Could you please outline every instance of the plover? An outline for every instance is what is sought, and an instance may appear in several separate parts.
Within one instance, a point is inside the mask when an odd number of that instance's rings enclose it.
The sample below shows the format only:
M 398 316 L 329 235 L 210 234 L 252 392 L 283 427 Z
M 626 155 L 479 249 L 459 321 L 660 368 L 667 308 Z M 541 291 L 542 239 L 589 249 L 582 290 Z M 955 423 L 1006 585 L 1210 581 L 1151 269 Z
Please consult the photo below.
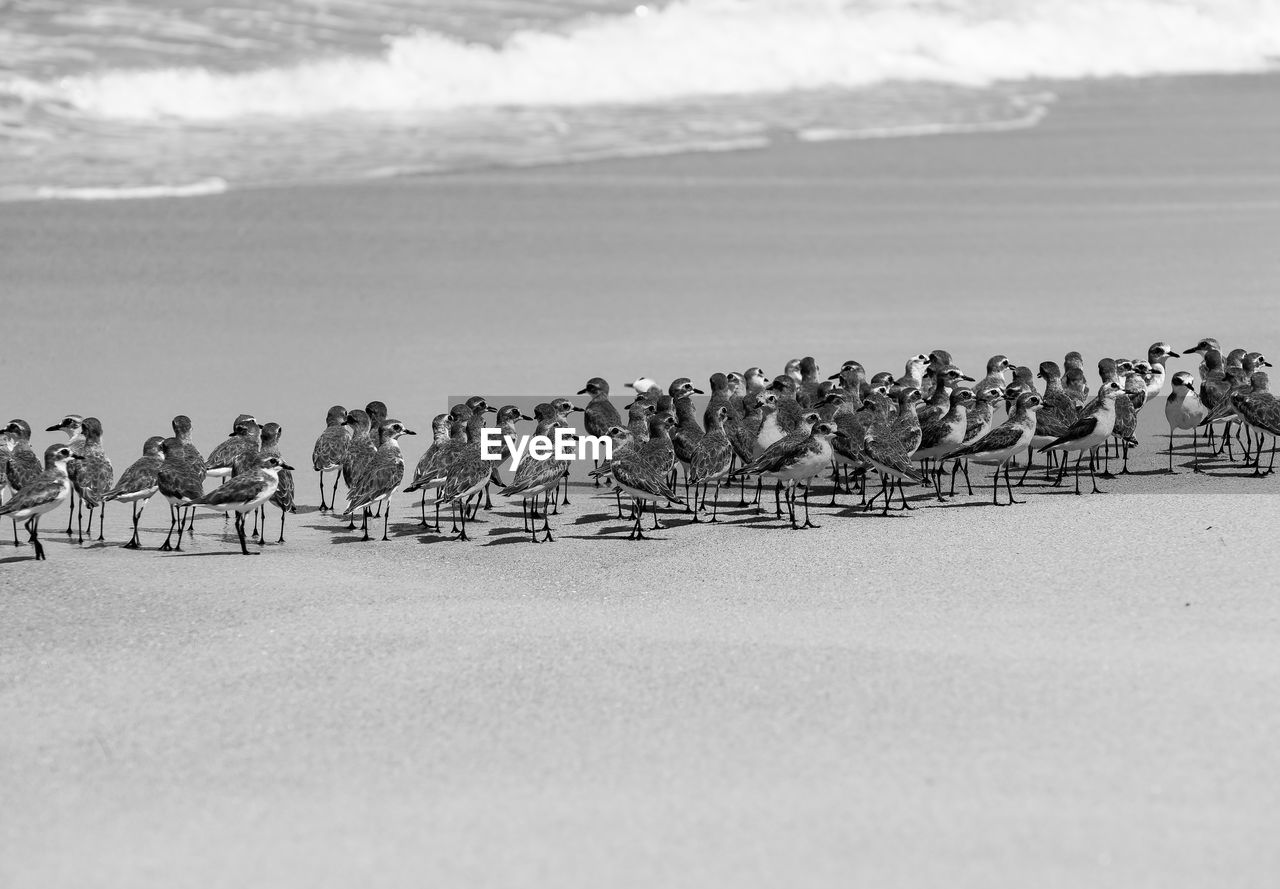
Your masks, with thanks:
M 204 465 L 192 462 L 182 442 L 175 437 L 164 440 L 161 446 L 164 460 L 157 474 L 157 483 L 159 491 L 169 504 L 171 521 L 170 528 L 165 541 L 159 549 L 165 551 L 175 550 L 180 552 L 185 520 L 192 502 L 203 495 Z M 171 539 L 176 526 L 178 533 L 176 548 L 171 543 Z
M 126 469 L 117 482 L 103 497 L 104 502 L 117 500 L 131 504 L 133 535 L 123 548 L 140 549 L 139 522 L 148 500 L 158 491 L 158 474 L 164 460 L 161 447 L 165 439 L 159 435 L 147 439 L 143 447 L 143 455 Z
M 349 411 L 344 423 L 352 428 L 352 435 L 347 447 L 342 463 L 341 475 L 343 482 L 347 489 L 347 496 L 350 501 L 352 490 L 367 464 L 373 459 L 377 452 L 377 447 L 372 440 L 370 419 L 366 411 L 358 409 Z M 349 521 L 348 530 L 354 530 L 355 526 L 353 518 Z
M 279 485 L 269 502 L 280 510 L 280 526 L 277 544 L 284 544 L 284 530 L 286 513 L 295 511 L 295 489 L 291 472 L 282 466 L 278 471 Z M 284 429 L 278 423 L 268 422 L 262 429 L 262 445 L 258 455 L 272 455 L 283 458 L 278 445 Z M 259 539 L 260 543 L 265 540 L 265 503 L 261 508 L 263 520 L 262 534 Z
M 720 403 L 710 417 L 705 433 L 697 442 L 689 466 L 689 480 L 693 487 L 694 495 L 693 522 L 698 522 L 699 487 L 701 490 L 701 508 L 705 510 L 705 502 L 708 485 L 715 485 L 711 522 L 718 522 L 718 497 L 721 485 L 731 471 L 735 455 L 733 445 L 729 438 L 725 425 L 730 419 L 730 409 L 727 403 Z
M 448 467 L 467 440 L 467 425 L 474 413 L 464 403 L 451 408 L 447 415 L 438 415 L 433 420 L 433 442 L 420 458 L 409 486 L 403 490 L 407 493 L 422 491 L 420 525 L 436 531 L 440 531 L 438 505 L 436 509 L 436 521 L 433 527 L 426 522 L 425 509 L 425 498 L 428 489 L 437 488 L 442 485 L 447 477 Z
M 5 466 L 7 483 L 15 496 L 41 476 L 44 469 L 40 460 L 30 446 L 31 428 L 23 419 L 14 419 L 9 422 L 4 430 L 9 440 L 9 456 Z M 14 547 L 18 546 L 17 530 L 17 520 L 14 518 Z
M 578 391 L 579 395 L 587 394 L 592 397 L 584 409 L 584 426 L 587 434 L 596 437 L 605 436 L 610 427 L 622 425 L 620 413 L 610 400 L 610 387 L 607 381 L 598 376 L 589 380 L 584 388 Z M 592 466 L 598 467 L 600 461 L 596 460 Z M 596 486 L 600 485 L 597 479 Z
M 954 452 L 951 456 L 994 467 L 992 479 L 994 505 L 999 505 L 998 492 L 999 476 L 1003 468 L 1010 505 L 1023 502 L 1014 498 L 1007 464 L 1015 456 L 1027 450 L 1036 432 L 1036 414 L 1043 401 L 1036 393 L 1023 391 L 1018 397 L 1011 415 L 1003 423 L 972 443 Z
M 971 389 L 957 388 L 951 391 L 948 411 L 941 416 L 929 416 L 921 425 L 921 441 L 912 458 L 922 464 L 922 471 L 927 471 L 926 464 L 932 462 L 936 465 L 932 474 L 934 482 L 935 494 L 939 502 L 945 502 L 941 488 L 941 462 L 962 446 L 967 427 L 969 406 L 976 400 Z
M 363 465 L 353 487 L 348 490 L 347 497 L 348 505 L 343 515 L 350 516 L 358 509 L 362 515 L 363 540 L 369 540 L 367 524 L 372 505 L 379 504 L 383 506 L 384 530 L 383 542 L 389 540 L 388 531 L 390 508 L 390 498 L 404 479 L 404 462 L 398 439 L 403 435 L 417 435 L 414 431 L 407 428 L 399 419 L 388 419 L 381 426 L 378 437 L 382 442 L 371 459 Z
M 366 406 L 365 411 L 369 418 L 371 439 L 376 447 L 382 444 L 380 438 L 382 427 L 388 417 L 388 407 L 381 401 L 375 400 L 369 402 Z
M 50 432 L 61 431 L 67 436 L 67 443 L 74 453 L 82 454 L 84 441 L 83 428 L 83 416 L 76 414 L 66 414 L 59 423 L 50 426 L 45 430 Z M 77 494 L 75 489 L 76 475 L 80 465 L 80 461 L 73 461 L 67 465 L 68 475 L 72 482 L 72 492 L 68 499 L 68 523 L 65 530 L 67 537 L 72 535 L 72 521 L 76 512 Z
M 802 427 L 808 431 L 794 433 L 777 442 L 740 471 L 769 476 L 785 485 L 791 529 L 819 527 L 811 522 L 808 503 L 810 482 L 830 467 L 834 456 L 830 441 L 839 433 L 836 424 L 818 421 L 818 414 L 810 413 L 805 416 Z M 795 512 L 795 490 L 802 485 L 804 489 L 805 520 L 802 526 L 797 524 Z
M 820 370 L 816 359 L 810 355 L 800 359 L 799 366 L 800 375 L 797 398 L 804 407 L 815 407 L 822 396 L 819 390 L 820 382 L 819 378 Z
M 283 469 L 292 471 L 293 467 L 283 462 L 278 456 L 268 454 L 255 457 L 251 465 L 243 468 L 241 473 L 230 478 L 225 484 L 189 501 L 185 505 L 197 506 L 221 512 L 235 514 L 235 528 L 243 555 L 253 555 L 247 547 L 245 531 L 245 514 L 255 510 L 273 496 L 279 485 L 279 471 Z
M 983 379 L 974 387 L 976 393 L 984 392 L 993 387 L 998 387 L 1003 392 L 1007 385 L 1005 373 L 1013 366 L 1006 356 L 997 354 L 991 357 L 986 364 L 986 373 Z
M 905 479 L 919 484 L 924 482 L 924 477 L 912 465 L 910 456 L 887 422 L 873 422 L 864 429 L 861 452 L 866 461 L 881 475 L 881 491 L 863 506 L 864 510 L 871 507 L 879 496 L 884 496 L 884 515 L 888 515 L 892 491 L 896 485 L 901 498 L 902 510 L 911 509 L 906 500 L 901 484 Z M 865 410 L 875 410 L 870 399 L 864 405 Z
M 326 472 L 334 472 L 333 491 L 330 499 L 336 503 L 336 490 L 347 448 L 352 437 L 352 427 L 346 423 L 347 411 L 342 405 L 335 405 L 328 410 L 326 417 L 326 428 L 317 438 L 313 447 L 313 468 L 318 473 L 321 496 L 320 513 L 328 511 L 332 506 L 326 502 L 324 476 Z
M 76 462 L 77 469 L 72 480 L 74 490 L 79 495 L 81 508 L 88 507 L 90 536 L 92 536 L 92 522 L 95 510 L 101 509 L 98 541 L 104 540 L 103 528 L 105 513 L 104 496 L 111 489 L 114 477 L 112 464 L 103 449 L 101 442 L 103 431 L 101 421 L 94 417 L 87 417 L 83 422 L 84 441 L 79 455 L 85 459 Z M 83 543 L 84 537 L 78 520 L 79 543 Z
M 206 460 L 204 468 L 207 476 L 223 479 L 230 478 L 237 474 L 237 470 L 246 471 L 253 469 L 253 460 L 260 447 L 261 441 L 261 428 L 254 417 L 250 415 L 241 415 L 234 420 L 231 436 L 215 448 Z
M 676 425 L 671 436 L 674 453 L 685 473 L 685 498 L 689 500 L 689 466 L 697 443 L 705 433 L 697 420 L 691 398 L 695 394 L 703 394 L 702 390 L 696 388 L 688 378 L 678 378 L 669 386 L 669 393 L 673 400 L 676 413 Z
M 545 502 L 542 512 L 544 523 L 542 530 L 545 536 L 539 541 L 537 528 L 533 519 L 537 510 L 537 501 L 540 496 L 545 500 L 553 492 L 569 469 L 569 461 L 550 458 L 539 460 L 526 451 L 516 469 L 512 483 L 499 491 L 500 495 L 521 498 L 525 530 L 531 534 L 531 542 L 553 542 L 554 538 L 549 525 L 550 510 Z M 556 429 L 569 428 L 566 423 L 557 418 L 552 421 L 543 434 L 553 434 Z M 602 431 L 601 435 L 608 435 L 610 429 L 620 429 L 616 424 Z
M 661 527 L 657 519 L 657 501 L 661 500 L 679 505 L 684 505 L 677 493 L 668 485 L 668 468 L 645 453 L 645 448 L 654 443 L 654 432 L 659 427 L 666 428 L 675 421 L 670 418 L 655 416 L 651 422 L 651 440 L 638 448 L 615 452 L 611 470 L 615 482 L 620 489 L 632 497 L 634 505 L 633 513 L 635 524 L 627 539 L 634 540 L 648 539 L 643 533 L 642 520 L 646 502 L 654 502 L 654 528 Z M 659 433 L 659 437 L 665 437 L 665 433 Z
M 8 516 L 15 522 L 23 520 L 37 560 L 46 560 L 44 549 L 38 538 L 38 526 L 40 517 L 56 508 L 70 496 L 72 485 L 67 473 L 67 463 L 84 459 L 66 444 L 49 446 L 44 453 L 44 470 L 32 479 L 5 504 L 0 507 L 0 516 Z
M 1075 466 L 1076 495 L 1080 494 L 1079 485 L 1080 463 L 1087 451 L 1090 457 L 1089 468 L 1094 493 L 1104 493 L 1097 488 L 1095 474 L 1096 452 L 1098 447 L 1113 435 L 1117 414 L 1116 403 L 1124 397 L 1123 389 L 1118 383 L 1111 381 L 1101 386 L 1097 397 L 1065 434 L 1040 448 L 1041 454 L 1053 450 L 1080 452 Z M 1066 464 L 1065 458 L 1062 469 L 1065 474 Z
M 1208 408 L 1200 401 L 1193 376 L 1187 372 L 1178 372 L 1173 375 L 1170 394 L 1165 402 L 1165 416 L 1169 426 L 1168 470 L 1171 475 L 1175 472 L 1173 465 L 1173 436 L 1176 429 L 1190 429 L 1193 433 L 1193 472 L 1199 473 L 1198 429 L 1208 415 Z
M 642 376 L 634 381 L 626 383 L 624 387 L 633 389 L 638 393 L 646 393 L 655 390 L 660 391 L 661 387 L 657 381 L 647 377 Z

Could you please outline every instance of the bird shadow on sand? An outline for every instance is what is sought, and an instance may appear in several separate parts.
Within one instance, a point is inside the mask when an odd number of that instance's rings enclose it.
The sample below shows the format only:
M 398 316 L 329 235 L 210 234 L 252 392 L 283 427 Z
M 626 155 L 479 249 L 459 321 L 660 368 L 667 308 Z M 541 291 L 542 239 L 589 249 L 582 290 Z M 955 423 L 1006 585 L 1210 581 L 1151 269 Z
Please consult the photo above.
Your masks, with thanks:
M 35 561 L 35 557 L 34 554 L 29 554 L 25 555 L 18 555 L 0 559 L 0 565 L 29 561 Z
M 227 556 L 233 556 L 242 557 L 246 554 L 237 549 L 234 550 L 228 549 L 226 550 L 221 550 L 202 552 L 172 552 L 160 554 L 166 558 L 206 557 Z M 257 555 L 258 553 L 251 549 L 249 555 Z

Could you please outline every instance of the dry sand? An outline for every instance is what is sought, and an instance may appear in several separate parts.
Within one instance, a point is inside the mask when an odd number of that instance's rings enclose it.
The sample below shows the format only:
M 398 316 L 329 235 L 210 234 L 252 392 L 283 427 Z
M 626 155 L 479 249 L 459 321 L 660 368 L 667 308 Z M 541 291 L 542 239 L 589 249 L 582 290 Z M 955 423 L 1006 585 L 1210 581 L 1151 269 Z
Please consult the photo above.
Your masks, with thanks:
M 289 527 L 288 544 L 242 559 L 218 517 L 203 517 L 188 555 L 67 546 L 48 519 L 49 561 L 0 563 L 0 883 L 6 886 L 833 885 L 1076 886 L 1269 885 L 1280 864 L 1277 682 L 1273 480 L 1158 475 L 1158 415 L 1147 414 L 1137 476 L 1107 483 L 1108 497 L 1078 498 L 1034 488 L 1025 507 L 991 509 L 984 496 L 889 519 L 821 508 L 821 529 L 797 534 L 744 514 L 719 527 L 672 527 L 649 544 L 628 544 L 606 501 L 578 488 L 551 547 L 521 543 L 518 513 L 503 506 L 476 525 L 473 546 L 418 535 L 406 496 L 397 500 L 393 543 L 360 543 L 308 506 Z M 995 350 L 1030 364 L 1066 351 L 1139 354 L 1154 338 L 1185 346 L 1203 333 L 1276 351 L 1280 161 L 1274 77 L 1117 84 L 1071 92 L 1041 129 L 1015 134 L 777 148 L 772 151 L 137 204 L 1 206 L 9 411 L 47 425 L 62 409 L 101 414 L 118 468 L 179 409 L 192 414 L 206 450 L 244 408 L 286 423 L 286 450 L 301 467 L 328 403 L 380 397 L 420 426 L 448 393 L 573 392 L 587 376 L 692 375 L 806 354 L 896 367 L 908 352 L 948 346 L 971 368 Z M 143 539 L 154 547 L 165 507 L 151 504 Z M 124 509 L 112 508 L 108 537 L 124 540 Z M 299 472 L 304 503 L 315 504 L 312 474 Z

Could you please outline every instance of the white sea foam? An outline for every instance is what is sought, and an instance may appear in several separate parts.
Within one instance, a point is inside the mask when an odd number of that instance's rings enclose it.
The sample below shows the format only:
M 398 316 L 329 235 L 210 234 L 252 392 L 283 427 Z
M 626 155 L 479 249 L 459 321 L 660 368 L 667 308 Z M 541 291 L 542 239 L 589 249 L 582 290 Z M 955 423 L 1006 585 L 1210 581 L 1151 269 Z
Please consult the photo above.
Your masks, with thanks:
M 288 67 L 233 73 L 191 67 L 113 71 L 65 78 L 56 86 L 63 99 L 81 112 L 107 119 L 216 121 L 252 115 L 309 116 L 348 112 L 429 112 L 481 107 L 659 103 L 683 98 L 857 87 L 893 81 L 929 81 L 975 86 L 1034 78 L 1062 79 L 1183 73 L 1259 71 L 1274 65 L 1280 54 L 1280 2 L 1267 0 L 864 0 L 685 0 L 640 14 L 583 20 L 558 32 L 522 30 L 496 46 L 463 42 L 432 31 L 390 39 L 382 57 L 333 57 Z
M 223 179 L 215 177 L 195 182 L 178 185 L 161 185 L 106 187 L 42 187 L 34 190 L 34 198 L 48 200 L 79 200 L 84 201 L 146 199 L 169 197 L 184 197 L 205 196 L 223 193 L 228 190 L 228 183 Z

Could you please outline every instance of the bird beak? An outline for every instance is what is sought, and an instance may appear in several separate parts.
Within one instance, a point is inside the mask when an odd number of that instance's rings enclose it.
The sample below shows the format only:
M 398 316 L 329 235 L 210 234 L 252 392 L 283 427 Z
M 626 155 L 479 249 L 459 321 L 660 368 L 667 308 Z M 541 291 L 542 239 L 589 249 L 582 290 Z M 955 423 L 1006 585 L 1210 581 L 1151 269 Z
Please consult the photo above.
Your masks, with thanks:
M 634 389 L 635 387 L 635 383 L 633 382 L 628 382 L 624 384 L 626 388 L 630 388 Z
M 1168 351 L 1166 354 L 1167 357 L 1176 358 L 1182 357 L 1178 352 Z
M 571 412 L 585 412 L 585 408 L 578 406 L 572 406 L 570 409 Z
M 584 389 L 579 390 L 576 394 L 580 395 L 589 393 L 587 388 L 582 388 Z
M 959 379 L 970 382 L 976 382 L 975 378 L 966 375 L 962 375 Z
M 57 424 L 59 425 L 54 425 L 47 428 L 46 431 L 51 432 L 58 431 L 63 428 L 61 424 Z
M 485 412 L 497 413 L 497 408 L 492 406 L 486 406 Z
M 87 458 L 84 455 L 76 453 L 72 453 L 72 458 L 76 460 L 83 460 Z
M 403 433 L 403 434 L 410 435 L 416 435 L 417 433 L 413 430 L 409 429 L 405 429 Z
M 519 418 L 519 419 L 527 421 L 531 421 L 533 418 L 529 416 L 521 414 L 520 413 Z
M 840 373 L 835 373 L 837 374 L 832 375 L 827 378 L 829 380 L 838 380 L 842 377 Z
M 702 390 L 695 388 L 691 390 L 693 394 L 705 394 Z
M 286 463 L 281 462 L 281 468 L 291 471 L 295 471 L 295 467 Z

